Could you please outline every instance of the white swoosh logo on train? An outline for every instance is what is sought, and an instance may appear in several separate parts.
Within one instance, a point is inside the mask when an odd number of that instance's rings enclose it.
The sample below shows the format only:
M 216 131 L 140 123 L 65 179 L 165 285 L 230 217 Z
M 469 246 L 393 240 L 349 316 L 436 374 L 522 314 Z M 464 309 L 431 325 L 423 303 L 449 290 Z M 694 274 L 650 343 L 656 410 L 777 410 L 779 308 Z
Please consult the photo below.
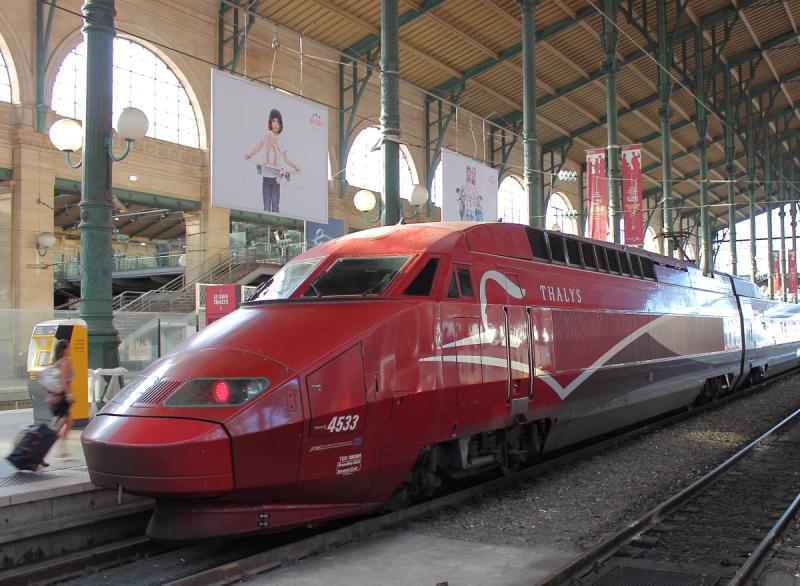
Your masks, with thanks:
M 662 315 L 639 328 L 619 341 L 596 360 L 568 385 L 564 387 L 549 374 L 537 368 L 534 369 L 534 375 L 550 386 L 557 395 L 563 400 L 576 390 L 584 381 L 607 363 L 616 354 L 635 340 L 664 322 L 682 316 Z M 484 357 L 479 355 L 452 355 L 450 356 L 437 356 L 421 358 L 419 362 L 456 362 L 479 364 L 506 368 L 508 364 L 505 358 Z M 512 369 L 528 374 L 529 370 L 528 366 L 523 363 L 512 361 Z M 457 344 L 450 344 L 446 347 L 451 347 Z

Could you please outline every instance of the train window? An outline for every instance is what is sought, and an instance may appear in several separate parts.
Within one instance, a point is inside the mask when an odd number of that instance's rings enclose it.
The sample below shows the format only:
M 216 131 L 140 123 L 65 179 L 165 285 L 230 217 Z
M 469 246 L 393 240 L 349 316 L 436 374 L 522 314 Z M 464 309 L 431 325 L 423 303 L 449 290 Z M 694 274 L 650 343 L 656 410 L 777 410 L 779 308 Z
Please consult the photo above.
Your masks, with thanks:
M 549 241 L 551 254 L 553 262 L 563 263 L 566 264 L 566 260 L 564 238 L 561 236 L 553 234 L 548 234 L 548 239 Z
M 450 285 L 449 285 L 447 297 L 450 298 L 458 298 L 459 296 L 458 286 L 455 273 L 451 277 Z
M 649 279 L 656 280 L 656 275 L 652 259 L 643 257 L 641 257 L 642 270 L 644 278 Z
M 629 258 L 626 252 L 619 252 L 620 267 L 622 274 L 629 276 L 633 275 Z
M 620 266 L 618 254 L 618 251 L 610 249 L 606 249 L 607 256 L 608 262 L 608 269 L 610 273 L 620 274 Z
M 526 232 L 533 257 L 538 260 L 548 261 L 549 263 L 550 258 L 548 251 L 544 232 L 540 230 L 530 228 L 526 228 Z
M 609 266 L 605 248 L 598 246 L 595 249 L 597 254 L 598 264 L 599 269 L 605 272 L 609 272 Z
M 584 262 L 586 268 L 591 268 L 596 270 L 598 267 L 594 246 L 592 244 L 585 242 L 580 242 L 581 249 Z
M 457 271 L 461 294 L 463 296 L 468 297 L 473 295 L 473 292 L 469 269 L 465 268 L 458 268 Z
M 581 259 L 581 243 L 577 240 L 570 238 L 565 238 L 566 245 L 569 262 L 570 265 L 582 267 L 583 263 Z
M 266 283 L 259 288 L 248 301 L 259 301 L 281 299 L 286 299 L 291 296 L 297 288 L 314 270 L 322 259 L 320 258 L 302 262 L 291 262 L 287 264 Z
M 403 293 L 404 295 L 425 296 L 430 295 L 438 265 L 439 258 L 431 258 Z
M 409 256 L 386 256 L 384 257 L 357 257 L 337 259 L 327 270 L 312 281 L 303 297 L 315 297 L 357 295 L 379 295 L 410 258 Z

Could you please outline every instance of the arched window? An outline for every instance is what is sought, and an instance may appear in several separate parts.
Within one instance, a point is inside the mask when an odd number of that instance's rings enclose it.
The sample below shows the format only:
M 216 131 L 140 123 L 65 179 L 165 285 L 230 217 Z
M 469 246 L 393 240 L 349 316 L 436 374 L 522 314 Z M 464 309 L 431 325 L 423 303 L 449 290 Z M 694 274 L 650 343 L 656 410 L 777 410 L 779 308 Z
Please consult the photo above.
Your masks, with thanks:
M 114 122 L 123 108 L 131 106 L 141 109 L 147 116 L 150 123 L 147 136 L 192 147 L 199 147 L 198 126 L 188 95 L 180 82 L 164 61 L 151 51 L 138 43 L 122 38 L 114 38 L 113 102 L 113 116 Z M 86 88 L 86 43 L 82 42 L 66 56 L 61 65 L 54 83 L 51 106 L 54 111 L 64 116 L 83 120 Z
M 346 168 L 347 183 L 355 187 L 367 189 L 379 193 L 383 192 L 384 161 L 382 148 L 373 149 L 379 142 L 381 137 L 380 130 L 374 127 L 369 127 L 362 130 L 355 138 L 348 154 Z M 399 161 L 399 171 L 400 197 L 410 200 L 414 182 L 414 176 L 411 168 L 412 164 L 401 147 Z
M 644 243 L 643 248 L 648 251 L 658 253 L 660 252 L 659 244 L 656 238 L 656 234 L 653 228 L 648 227 L 644 235 Z
M 527 225 L 529 221 L 529 209 L 527 195 L 520 181 L 515 176 L 507 176 L 500 184 L 498 191 L 498 216 L 504 223 L 515 223 Z
M 577 234 L 577 228 L 574 216 L 567 214 L 573 210 L 567 200 L 563 196 L 556 192 L 550 194 L 550 196 L 547 207 L 545 222 L 545 228 L 551 230 L 557 229 L 562 232 L 569 234 Z
M 443 202 L 442 197 L 442 162 L 440 161 L 437 165 L 431 187 L 431 199 L 434 205 L 441 208 Z
M 11 93 L 10 74 L 3 55 L 0 52 L 0 101 L 11 102 Z

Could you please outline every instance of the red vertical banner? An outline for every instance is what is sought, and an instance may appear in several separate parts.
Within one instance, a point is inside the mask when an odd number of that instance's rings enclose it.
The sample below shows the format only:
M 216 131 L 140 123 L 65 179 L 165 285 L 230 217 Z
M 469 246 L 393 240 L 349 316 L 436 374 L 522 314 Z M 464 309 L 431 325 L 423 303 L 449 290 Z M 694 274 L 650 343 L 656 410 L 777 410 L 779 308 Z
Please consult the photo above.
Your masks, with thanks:
M 642 204 L 641 159 L 641 144 L 622 146 L 620 164 L 621 170 L 622 190 L 621 194 L 623 211 L 625 244 L 634 245 L 640 245 L 644 243 L 644 228 Z
M 788 293 L 797 294 L 797 287 L 798 283 L 797 274 L 797 259 L 795 250 L 790 250 L 787 252 L 788 258 L 788 265 L 787 269 L 788 277 Z
M 606 241 L 608 240 L 608 211 L 606 162 L 605 149 L 591 149 L 586 151 L 587 199 L 588 226 L 587 235 L 591 238 Z
M 772 254 L 773 280 L 773 292 L 777 293 L 781 291 L 781 274 L 780 251 L 773 251 Z

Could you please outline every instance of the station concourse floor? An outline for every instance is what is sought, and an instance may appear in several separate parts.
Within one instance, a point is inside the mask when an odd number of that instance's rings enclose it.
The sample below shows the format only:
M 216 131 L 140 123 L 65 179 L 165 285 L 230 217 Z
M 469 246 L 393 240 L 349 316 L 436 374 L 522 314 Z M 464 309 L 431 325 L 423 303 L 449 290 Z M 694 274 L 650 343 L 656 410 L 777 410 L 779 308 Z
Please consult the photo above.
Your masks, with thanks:
M 20 472 L 6 460 L 20 431 L 33 422 L 32 409 L 0 410 L 0 506 L 43 499 L 66 494 L 95 490 L 94 486 L 90 483 L 80 442 L 81 430 L 74 429 L 70 432 L 65 449 L 59 442 L 54 445 L 46 459 L 51 465 L 36 472 Z M 59 457 L 63 450 L 67 452 L 67 458 Z

